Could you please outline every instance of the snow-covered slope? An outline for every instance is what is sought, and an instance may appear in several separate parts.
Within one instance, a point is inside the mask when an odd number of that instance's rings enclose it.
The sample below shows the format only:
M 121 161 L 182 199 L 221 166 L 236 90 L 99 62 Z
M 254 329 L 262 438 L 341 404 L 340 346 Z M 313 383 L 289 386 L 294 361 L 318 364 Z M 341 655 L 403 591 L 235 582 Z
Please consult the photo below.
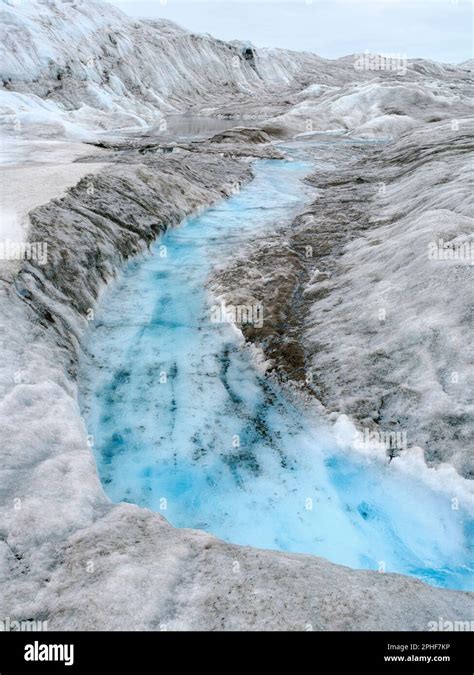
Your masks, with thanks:
M 310 365 L 331 409 L 346 412 L 358 419 L 362 427 L 401 428 L 408 430 L 409 445 L 422 447 L 428 460 L 435 464 L 440 461 L 451 462 L 462 475 L 473 477 L 472 443 L 474 404 L 472 395 L 473 355 L 468 336 L 472 328 L 473 215 L 472 164 L 474 122 L 473 118 L 459 120 L 459 126 L 443 122 L 424 125 L 405 134 L 357 169 L 361 182 L 354 187 L 353 172 L 341 178 L 341 184 L 327 199 L 351 200 L 354 211 L 345 208 L 362 230 L 342 250 L 328 276 L 318 274 L 306 291 L 311 304 L 306 321 L 304 341 L 310 355 Z M 320 272 L 330 270 L 325 261 L 318 265 Z M 349 198 L 349 189 L 356 189 L 355 197 Z
M 64 131 L 69 135 L 81 135 L 81 130 L 143 126 L 167 113 L 183 111 L 198 106 L 222 103 L 237 96 L 247 97 L 307 83 L 323 61 L 316 56 L 272 49 L 258 56 L 258 65 L 244 55 L 246 47 L 221 41 L 206 35 L 193 34 L 167 21 L 134 21 L 112 6 L 99 0 L 77 0 L 73 3 L 56 0 L 23 2 L 16 6 L 1 0 L 0 57 L 3 86 L 0 95 L 6 126 L 48 127 L 53 134 Z
M 474 110 L 473 89 L 469 87 L 469 79 L 459 72 L 458 80 L 429 79 L 386 81 L 376 77 L 372 82 L 354 83 L 345 87 L 331 87 L 311 86 L 299 93 L 297 97 L 297 104 L 284 114 L 274 119 L 273 123 L 289 127 L 295 132 L 326 131 L 350 132 L 354 136 L 360 138 L 395 137 L 407 130 L 423 123 L 454 119 L 472 114 Z
M 363 135 L 385 134 L 387 130 L 400 132 L 413 125 L 413 110 L 429 108 L 435 96 L 440 107 L 447 112 L 464 103 L 459 93 L 449 91 L 449 83 L 469 79 L 469 65 L 445 66 L 428 61 L 418 60 L 406 64 L 406 72 L 374 71 L 355 68 L 356 57 L 350 56 L 331 61 L 312 54 L 279 49 L 257 49 L 245 42 L 224 42 L 207 35 L 194 34 L 166 20 L 134 20 L 102 0 L 24 0 L 18 4 L 0 0 L 0 120 L 4 133 L 18 135 L 65 136 L 83 140 L 102 130 L 141 129 L 171 113 L 204 110 L 209 113 L 234 114 L 238 103 L 242 112 L 258 117 L 285 112 L 293 103 L 298 104 L 280 122 L 296 131 L 307 131 L 308 119 L 315 129 L 333 128 L 354 130 Z M 441 79 L 448 84 L 438 92 L 433 81 Z M 291 96 L 308 87 L 303 101 Z M 315 85 L 335 88 L 330 91 L 315 92 Z M 373 80 L 378 84 L 361 86 L 356 84 Z
M 95 0 L 64 3 L 58 0 L 51 3 L 27 2 L 13 8 L 2 1 L 1 24 L 1 53 L 3 87 L 0 99 L 7 115 L 6 124 L 49 126 L 53 133 L 61 132 L 61 125 L 70 136 L 75 127 L 81 129 L 139 127 L 177 109 L 178 102 L 181 109 L 201 95 L 205 98 L 219 90 L 249 91 L 259 85 L 259 78 L 243 59 L 240 64 L 237 49 L 206 37 L 194 36 L 168 24 L 148 24 L 133 21 L 112 6 Z M 233 55 L 241 67 L 233 67 Z

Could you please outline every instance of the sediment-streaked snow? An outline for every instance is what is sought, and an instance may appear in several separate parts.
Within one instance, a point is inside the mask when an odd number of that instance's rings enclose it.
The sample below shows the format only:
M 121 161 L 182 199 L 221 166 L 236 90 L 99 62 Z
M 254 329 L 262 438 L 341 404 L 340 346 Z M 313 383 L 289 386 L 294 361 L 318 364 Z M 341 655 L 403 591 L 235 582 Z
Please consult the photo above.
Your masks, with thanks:
M 460 120 L 457 128 L 445 123 L 425 125 L 405 135 L 395 144 L 386 146 L 377 165 L 372 165 L 374 182 L 372 196 L 367 205 L 372 227 L 346 246 L 330 278 L 317 280 L 312 292 L 329 291 L 313 302 L 306 324 L 305 337 L 311 364 L 327 393 L 332 409 L 355 411 L 358 406 L 367 413 L 359 415 L 364 426 L 376 419 L 382 428 L 392 428 L 393 423 L 408 431 L 410 445 L 424 447 L 429 459 L 450 461 L 466 477 L 472 473 L 471 439 L 474 410 L 470 384 L 473 378 L 472 349 L 468 336 L 472 328 L 472 233 L 474 229 L 472 187 L 472 158 L 468 150 L 473 127 L 472 120 Z M 449 247 L 458 247 L 462 257 L 449 259 Z
M 472 89 L 467 89 L 463 74 L 456 86 L 450 81 L 444 83 L 439 81 L 404 81 L 402 77 L 396 82 L 375 81 L 368 83 L 359 83 L 336 89 L 332 87 L 325 90 L 309 88 L 298 94 L 303 99 L 282 116 L 274 118 L 273 122 L 288 125 L 295 131 L 303 132 L 314 131 L 329 131 L 350 132 L 355 138 L 389 138 L 396 137 L 413 127 L 432 121 L 453 120 L 473 113 Z
M 73 161 L 83 155 L 95 154 L 100 158 L 100 149 L 92 149 L 82 144 L 64 141 L 28 140 L 8 138 L 0 140 L 0 241 L 4 244 L 8 242 L 26 242 L 29 238 L 29 212 L 36 207 L 49 201 L 63 196 L 67 188 L 73 186 L 84 176 L 99 170 L 104 166 L 101 162 L 84 164 Z M 18 269 L 21 263 L 15 261 L 1 260 L 0 274 L 4 279 L 7 270 Z

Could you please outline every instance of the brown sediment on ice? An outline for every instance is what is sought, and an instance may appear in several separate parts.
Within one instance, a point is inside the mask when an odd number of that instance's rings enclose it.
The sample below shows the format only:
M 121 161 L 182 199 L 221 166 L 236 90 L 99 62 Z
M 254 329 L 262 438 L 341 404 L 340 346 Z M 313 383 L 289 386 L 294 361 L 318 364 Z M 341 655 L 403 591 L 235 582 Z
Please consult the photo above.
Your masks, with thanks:
M 278 230 L 270 240 L 259 240 L 231 266 L 218 272 L 210 286 L 216 294 L 223 294 L 234 304 L 256 301 L 264 305 L 264 327 L 241 326 L 246 338 L 262 347 L 274 371 L 314 394 L 331 414 L 348 413 L 361 428 L 409 431 L 409 445 L 423 447 L 428 462 L 450 461 L 466 478 L 473 474 L 468 440 L 472 437 L 474 408 L 467 384 L 472 368 L 469 352 L 462 347 L 471 321 L 469 308 L 471 259 L 433 260 L 429 250 L 441 239 L 449 246 L 470 252 L 472 198 L 469 180 L 473 143 L 473 121 L 467 117 L 456 124 L 432 123 L 408 132 L 392 143 L 371 145 L 337 141 L 311 150 L 318 170 L 306 181 L 317 189 L 317 199 L 294 221 L 292 229 Z

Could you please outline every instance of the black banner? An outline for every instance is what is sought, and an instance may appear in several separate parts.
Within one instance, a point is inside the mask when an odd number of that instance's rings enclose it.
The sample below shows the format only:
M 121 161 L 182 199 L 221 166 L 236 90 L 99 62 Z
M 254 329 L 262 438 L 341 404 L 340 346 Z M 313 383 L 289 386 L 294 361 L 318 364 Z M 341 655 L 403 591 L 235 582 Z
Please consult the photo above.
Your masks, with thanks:
M 2 632 L 0 636 L 0 675 L 14 675 L 26 673 L 122 673 L 156 673 L 170 667 L 182 668 L 186 666 L 205 671 L 217 668 L 222 671 L 242 666 L 247 672 L 259 658 L 261 667 L 267 667 L 276 659 L 280 667 L 291 666 L 291 671 L 310 666 L 312 672 L 331 673 L 350 672 L 367 668 L 374 672 L 427 673 L 472 674 L 472 632 L 406 633 L 399 632 L 253 633 L 158 632 L 154 633 L 124 632 Z

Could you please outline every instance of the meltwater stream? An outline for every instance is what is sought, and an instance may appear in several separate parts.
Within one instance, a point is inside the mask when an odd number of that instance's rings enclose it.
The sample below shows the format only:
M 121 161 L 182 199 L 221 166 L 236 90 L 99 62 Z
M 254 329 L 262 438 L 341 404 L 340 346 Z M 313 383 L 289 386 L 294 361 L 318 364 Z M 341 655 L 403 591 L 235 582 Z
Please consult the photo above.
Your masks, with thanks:
M 271 233 L 276 224 L 289 223 L 311 197 L 302 179 L 312 167 L 299 160 L 291 162 L 268 160 L 255 163 L 256 178 L 237 195 L 166 233 L 156 244 L 151 254 L 131 262 L 105 293 L 86 343 L 81 370 L 81 402 L 90 434 L 94 437 L 97 466 L 107 494 L 113 502 L 127 501 L 161 512 L 174 526 L 204 529 L 230 542 L 286 551 L 312 553 L 355 568 L 380 569 L 414 575 L 434 585 L 467 590 L 473 569 L 469 569 L 468 528 L 473 526 L 462 509 L 452 510 L 450 498 L 386 465 L 341 451 L 328 430 L 290 402 L 278 387 L 263 376 L 232 326 L 212 321 L 205 283 L 213 264 L 233 254 L 256 234 Z

